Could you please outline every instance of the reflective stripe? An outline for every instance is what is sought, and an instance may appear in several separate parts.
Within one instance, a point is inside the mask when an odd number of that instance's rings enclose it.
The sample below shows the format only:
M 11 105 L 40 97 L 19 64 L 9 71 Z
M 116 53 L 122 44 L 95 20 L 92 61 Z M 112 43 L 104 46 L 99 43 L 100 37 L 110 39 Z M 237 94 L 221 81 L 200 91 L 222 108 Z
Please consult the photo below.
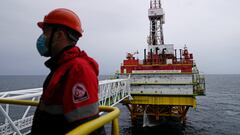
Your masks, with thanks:
M 45 111 L 51 114 L 63 114 L 63 106 L 61 105 L 47 105 L 41 102 L 40 103 L 38 107 L 40 110 Z
M 85 118 L 89 116 L 92 116 L 98 113 L 99 109 L 98 111 L 98 102 L 95 102 L 95 103 L 81 107 L 78 108 L 66 114 L 65 113 L 66 118 L 69 122 L 73 122 L 73 121 Z

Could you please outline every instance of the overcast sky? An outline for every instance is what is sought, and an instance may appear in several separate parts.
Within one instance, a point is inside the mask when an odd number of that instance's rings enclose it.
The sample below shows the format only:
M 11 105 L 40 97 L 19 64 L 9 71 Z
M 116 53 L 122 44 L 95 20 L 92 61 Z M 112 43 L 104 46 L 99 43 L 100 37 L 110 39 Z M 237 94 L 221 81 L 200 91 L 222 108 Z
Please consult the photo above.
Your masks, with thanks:
M 0 36 L 0 75 L 45 75 L 50 72 L 43 64 L 47 59 L 39 55 L 36 49 L 36 40 L 42 31 L 37 27 L 36 22 L 43 20 L 44 15 L 56 8 L 62 7 L 71 9 L 77 13 L 81 19 L 83 25 L 84 33 L 83 37 L 79 40 L 78 45 L 81 49 L 86 51 L 92 57 L 96 59 L 100 66 L 100 74 L 112 74 L 120 68 L 120 64 L 125 57 L 127 52 L 135 52 L 137 49 L 140 53 L 137 57 L 143 59 L 143 49 L 147 47 L 146 39 L 149 34 L 149 22 L 147 14 L 150 0 L 34 0 L 2 0 L 0 6 L 0 27 L 1 31 Z M 200 71 L 206 74 L 240 74 L 240 4 L 240 0 L 162 0 L 162 5 L 165 12 L 165 18 L 166 22 L 163 27 L 164 33 L 165 43 L 170 44 L 175 44 L 176 49 L 184 48 L 185 43 L 191 53 L 192 52 Z

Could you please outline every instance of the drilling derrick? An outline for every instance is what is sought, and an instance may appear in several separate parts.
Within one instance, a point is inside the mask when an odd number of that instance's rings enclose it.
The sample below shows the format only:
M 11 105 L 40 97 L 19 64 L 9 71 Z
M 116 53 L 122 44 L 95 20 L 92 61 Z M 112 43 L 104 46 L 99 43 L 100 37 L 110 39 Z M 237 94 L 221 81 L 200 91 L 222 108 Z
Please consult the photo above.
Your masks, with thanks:
M 148 44 L 151 45 L 155 45 L 164 44 L 164 41 L 163 30 L 162 26 L 165 22 L 164 18 L 165 19 L 163 10 L 161 6 L 161 1 L 159 0 L 151 0 L 150 3 L 150 9 L 148 11 L 148 15 L 150 22 L 150 34 L 148 38 Z

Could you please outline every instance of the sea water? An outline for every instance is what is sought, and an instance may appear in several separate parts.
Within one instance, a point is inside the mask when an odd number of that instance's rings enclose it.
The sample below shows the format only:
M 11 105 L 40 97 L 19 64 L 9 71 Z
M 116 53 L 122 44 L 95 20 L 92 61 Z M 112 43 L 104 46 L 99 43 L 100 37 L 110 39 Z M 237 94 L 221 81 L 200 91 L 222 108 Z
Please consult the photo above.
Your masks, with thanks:
M 131 126 L 131 121 L 128 110 L 124 105 L 118 104 L 117 107 L 121 110 L 121 114 L 119 119 L 120 133 L 122 135 L 181 135 L 240 135 L 240 75 L 205 75 L 206 79 L 206 96 L 201 96 L 197 97 L 197 109 L 190 108 L 187 114 L 187 119 L 185 125 L 179 124 L 167 124 L 154 127 L 135 128 Z M 46 76 L 0 76 L 0 91 L 6 91 L 42 87 L 43 82 Z M 108 125 L 105 127 L 110 135 L 111 126 Z M 109 76 L 100 76 L 99 79 L 100 80 L 109 78 Z M 13 114 L 17 111 L 12 111 Z M 1 113 L 0 117 L 3 117 Z M 17 115 L 18 113 L 14 114 Z

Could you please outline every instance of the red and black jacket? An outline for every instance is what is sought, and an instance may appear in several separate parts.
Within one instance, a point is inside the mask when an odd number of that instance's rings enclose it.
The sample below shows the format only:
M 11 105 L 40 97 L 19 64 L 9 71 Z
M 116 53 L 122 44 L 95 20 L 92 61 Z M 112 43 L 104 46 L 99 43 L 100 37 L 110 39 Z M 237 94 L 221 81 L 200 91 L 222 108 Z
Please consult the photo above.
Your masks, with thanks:
M 99 75 L 98 65 L 95 60 L 89 57 L 85 52 L 80 50 L 77 46 L 71 46 L 63 49 L 63 51 L 56 56 L 49 59 L 45 64 L 51 71 L 44 83 L 43 88 L 43 93 L 33 119 L 32 134 L 47 134 L 51 133 L 58 134 L 64 134 L 75 127 L 87 121 L 98 117 L 98 73 Z

